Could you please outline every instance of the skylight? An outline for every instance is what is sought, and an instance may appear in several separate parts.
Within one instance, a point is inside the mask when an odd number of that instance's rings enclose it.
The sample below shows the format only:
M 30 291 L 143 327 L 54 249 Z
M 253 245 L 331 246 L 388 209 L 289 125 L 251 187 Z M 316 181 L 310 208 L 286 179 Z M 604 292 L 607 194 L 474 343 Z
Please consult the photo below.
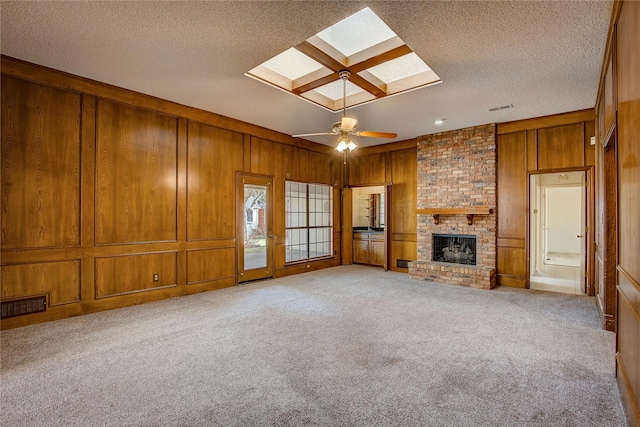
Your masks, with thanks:
M 343 109 L 342 82 L 339 77 L 339 71 L 348 70 L 352 73 L 347 85 L 346 107 L 350 107 L 406 91 L 439 83 L 440 79 L 420 57 L 415 53 L 369 8 L 365 8 L 263 63 L 246 73 L 246 75 L 268 84 L 278 87 L 334 112 Z

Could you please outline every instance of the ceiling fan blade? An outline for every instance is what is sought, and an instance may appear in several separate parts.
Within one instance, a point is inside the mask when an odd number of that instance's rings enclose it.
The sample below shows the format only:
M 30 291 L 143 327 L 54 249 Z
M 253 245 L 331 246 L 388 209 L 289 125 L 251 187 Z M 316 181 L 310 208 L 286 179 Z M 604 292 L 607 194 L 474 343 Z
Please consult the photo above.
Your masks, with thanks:
M 364 131 L 360 131 L 356 133 L 359 136 L 366 137 L 387 138 L 395 138 L 397 137 L 397 133 L 380 132 Z
M 322 132 L 320 133 L 314 133 L 302 134 L 292 135 L 292 137 L 304 137 L 313 136 L 330 135 L 334 135 L 334 133 L 326 132 Z
M 340 129 L 344 131 L 349 131 L 353 129 L 355 127 L 357 120 L 352 118 L 343 117 L 341 121 L 341 124 Z

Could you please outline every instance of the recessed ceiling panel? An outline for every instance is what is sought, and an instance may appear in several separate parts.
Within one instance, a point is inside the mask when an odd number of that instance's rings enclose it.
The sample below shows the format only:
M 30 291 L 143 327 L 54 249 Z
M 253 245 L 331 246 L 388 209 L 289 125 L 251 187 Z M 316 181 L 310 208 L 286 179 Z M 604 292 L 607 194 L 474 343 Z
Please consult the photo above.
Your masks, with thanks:
M 347 57 L 372 47 L 389 39 L 396 37 L 396 34 L 368 7 L 318 33 L 317 36 L 332 46 Z
M 440 82 L 440 79 L 420 57 L 416 54 L 369 8 L 365 8 L 351 16 L 314 35 L 297 45 L 257 66 L 246 74 L 264 82 L 286 90 L 318 105 L 335 112 L 343 108 L 343 87 L 339 75 L 342 70 L 351 71 L 347 87 L 347 106 L 353 106 L 402 92 Z
M 305 75 L 310 74 L 323 68 L 323 65 L 304 54 L 294 48 L 291 48 L 287 50 L 263 63 L 262 66 L 270 70 L 280 74 L 290 80 L 298 79 Z
M 426 63 L 419 58 L 414 52 L 408 54 L 395 59 L 367 69 L 370 73 L 380 80 L 386 83 L 390 83 L 404 78 L 430 70 Z
M 334 81 L 313 90 L 334 101 L 342 99 L 344 90 L 343 85 L 343 80 Z M 348 81 L 346 83 L 346 96 L 348 97 L 361 92 L 364 92 L 364 90 L 358 86 Z

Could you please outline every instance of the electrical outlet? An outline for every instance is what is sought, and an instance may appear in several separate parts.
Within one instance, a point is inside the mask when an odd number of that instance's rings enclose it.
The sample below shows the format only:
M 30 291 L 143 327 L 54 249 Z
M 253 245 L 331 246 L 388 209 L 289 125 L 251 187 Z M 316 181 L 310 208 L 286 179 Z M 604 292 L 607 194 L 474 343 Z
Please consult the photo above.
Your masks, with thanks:
M 159 275 L 158 273 L 154 273 L 153 276 L 153 282 L 158 282 L 159 280 Z

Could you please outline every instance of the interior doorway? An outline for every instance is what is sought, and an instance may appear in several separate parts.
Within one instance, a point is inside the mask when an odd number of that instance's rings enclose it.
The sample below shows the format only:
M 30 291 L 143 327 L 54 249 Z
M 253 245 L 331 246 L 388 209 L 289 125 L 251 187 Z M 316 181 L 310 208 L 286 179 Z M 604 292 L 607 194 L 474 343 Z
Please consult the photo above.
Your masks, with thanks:
M 273 277 L 273 245 L 272 184 L 273 178 L 269 177 L 243 174 L 238 174 L 237 179 L 237 226 L 238 244 L 238 282 L 243 282 Z
M 586 226 L 587 218 L 586 171 L 567 172 L 530 175 L 530 288 L 533 289 L 582 295 L 586 295 Z
M 342 264 L 349 264 L 356 263 L 382 267 L 386 271 L 390 269 L 389 260 L 390 253 L 389 242 L 389 235 L 391 185 L 381 185 L 377 186 L 364 186 L 344 187 L 342 193 L 342 228 L 343 232 L 342 241 Z

